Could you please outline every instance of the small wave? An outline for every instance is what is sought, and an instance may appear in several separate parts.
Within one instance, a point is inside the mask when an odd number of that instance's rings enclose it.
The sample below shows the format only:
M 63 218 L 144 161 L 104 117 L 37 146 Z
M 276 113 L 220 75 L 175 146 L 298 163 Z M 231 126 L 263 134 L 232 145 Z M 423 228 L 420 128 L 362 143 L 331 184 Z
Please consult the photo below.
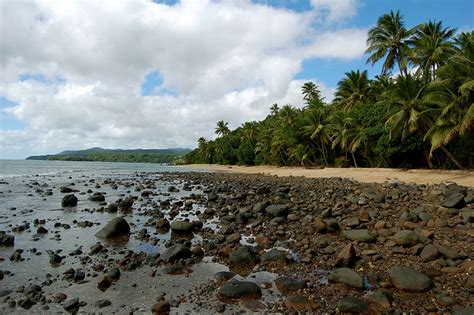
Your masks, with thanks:
M 32 173 L 10 174 L 0 174 L 0 179 L 13 178 L 20 177 L 43 176 L 47 176 L 59 174 L 59 172 L 47 172 L 45 173 L 38 173 L 36 174 Z

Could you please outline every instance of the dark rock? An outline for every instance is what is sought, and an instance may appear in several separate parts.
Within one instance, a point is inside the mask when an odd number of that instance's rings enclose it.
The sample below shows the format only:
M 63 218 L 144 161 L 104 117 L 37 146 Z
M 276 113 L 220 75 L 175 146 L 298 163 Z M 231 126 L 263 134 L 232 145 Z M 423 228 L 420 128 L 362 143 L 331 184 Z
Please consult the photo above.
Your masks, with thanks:
M 350 296 L 346 296 L 341 299 L 338 303 L 338 308 L 340 312 L 345 313 L 360 313 L 364 312 L 368 310 L 368 305 L 362 300 L 358 298 Z
M 106 210 L 107 212 L 112 213 L 116 213 L 118 211 L 118 207 L 116 203 L 111 203 L 107 206 Z
M 221 299 L 259 299 L 262 295 L 261 289 L 256 283 L 247 281 L 231 281 L 223 284 L 217 291 L 217 297 Z
M 276 204 L 274 205 L 270 205 L 266 207 L 265 212 L 271 216 L 274 217 L 285 217 L 287 216 L 289 212 L 289 208 L 287 204 Z
M 307 286 L 306 281 L 303 280 L 290 278 L 280 277 L 275 280 L 275 284 L 279 291 L 284 295 L 290 292 L 293 292 L 304 289 Z
M 366 229 L 356 229 L 352 230 L 346 230 L 342 232 L 343 236 L 350 240 L 362 242 L 371 242 L 375 241 L 376 238 Z
M 388 309 L 392 306 L 391 305 L 392 298 L 389 292 L 384 291 L 380 290 L 376 290 L 378 291 L 371 292 L 365 295 L 364 298 L 370 303 L 378 305 L 384 308 Z
M 220 271 L 222 272 L 217 272 L 214 276 L 214 281 L 220 284 L 229 280 L 235 276 L 235 273 L 228 271 Z
M 45 228 L 41 226 L 37 229 L 37 234 L 44 234 L 48 233 L 48 230 Z
M 296 310 L 311 310 L 312 306 L 310 301 L 303 295 L 290 295 L 285 298 L 284 303 L 286 307 L 295 309 Z
M 474 305 L 470 305 L 472 306 L 469 306 L 454 310 L 452 314 L 455 315 L 470 315 L 474 314 Z
M 165 218 L 161 218 L 155 222 L 155 227 L 162 230 L 170 228 L 170 224 L 168 220 Z
M 101 299 L 97 301 L 94 304 L 95 307 L 100 308 L 106 307 L 111 305 L 113 303 L 109 300 L 105 299 Z
M 120 269 L 117 267 L 113 267 L 107 272 L 106 276 L 113 281 L 118 281 L 120 279 L 121 275 Z
M 216 192 L 212 191 L 213 192 L 208 193 L 207 198 L 207 200 L 213 202 L 217 200 L 218 198 L 218 194 Z
M 79 303 L 79 298 L 75 298 L 66 302 L 63 306 L 64 310 L 65 310 L 68 312 L 74 312 L 78 310 L 80 306 Z
M 356 257 L 355 247 L 351 244 L 347 244 L 341 251 L 338 255 L 336 259 L 335 266 L 340 267 L 345 266 L 343 267 L 348 267 L 352 265 L 353 264 Z
M 191 257 L 191 252 L 190 248 L 182 244 L 176 244 L 166 249 L 161 255 L 161 259 L 166 262 L 172 262 L 178 260 L 182 258 L 187 258 Z
M 105 197 L 102 193 L 98 192 L 95 193 L 91 196 L 89 198 L 90 201 L 97 202 L 103 202 L 105 201 Z
M 268 264 L 277 263 L 286 264 L 286 255 L 282 251 L 275 249 L 271 249 L 271 250 L 262 254 L 260 258 L 262 264 Z
M 167 266 L 162 268 L 162 272 L 165 274 L 176 275 L 182 274 L 186 274 L 192 272 L 192 270 L 187 268 L 184 266 L 180 264 L 172 264 L 174 265 Z
M 252 247 L 248 246 L 244 245 L 246 246 L 241 246 L 229 255 L 230 262 L 235 265 L 241 266 L 244 265 L 249 265 L 256 264 L 258 260 L 258 258 Z
M 61 188 L 60 186 L 60 192 L 63 193 L 70 193 L 74 191 L 72 188 L 66 186 L 62 186 Z
M 118 206 L 121 211 L 126 211 L 131 210 L 134 202 L 134 198 L 130 196 L 128 196 L 121 201 Z
M 445 201 L 442 204 L 443 207 L 449 208 L 453 208 L 460 209 L 465 206 L 464 195 L 461 193 L 454 193 L 446 197 Z
M 176 221 L 172 222 L 171 226 L 171 230 L 177 233 L 179 233 L 188 234 L 192 232 L 194 228 L 194 226 L 191 222 L 183 220 L 179 220 L 181 221 Z
M 338 268 L 331 272 L 328 277 L 328 280 L 332 282 L 340 283 L 344 284 L 348 286 L 362 289 L 364 285 L 363 278 L 356 272 L 349 268 Z
M 70 195 L 65 195 L 62 199 L 62 203 L 61 201 L 62 207 L 73 207 L 77 206 L 78 199 L 77 198 L 74 194 L 68 194 Z
M 30 309 L 33 305 L 37 304 L 35 302 L 28 298 L 26 299 L 20 300 L 18 303 L 19 306 L 24 309 Z
M 424 292 L 430 290 L 433 285 L 434 285 L 432 279 L 422 273 L 416 271 L 410 267 L 402 266 L 393 266 L 388 271 L 390 278 L 394 286 L 399 289 L 406 291 L 417 292 Z
M 440 254 L 441 254 L 447 258 L 450 259 L 455 260 L 461 257 L 460 256 L 455 250 L 444 246 L 437 246 Z
M 3 246 L 9 247 L 14 246 L 14 239 L 15 239 L 13 235 L 5 234 L 7 233 L 3 232 L 4 231 L 0 232 L 0 245 Z
M 109 238 L 117 236 L 126 235 L 130 234 L 130 227 L 126 220 L 122 217 L 117 217 L 112 220 L 104 227 L 98 232 L 95 235 L 100 238 Z
M 432 261 L 436 259 L 439 255 L 439 251 L 437 246 L 432 244 L 428 244 L 428 245 L 424 247 L 420 254 L 420 257 L 425 261 Z
M 393 237 L 395 242 L 399 245 L 404 246 L 412 246 L 417 244 L 419 239 L 418 235 L 414 232 L 410 230 L 399 230 Z
M 104 292 L 112 285 L 112 281 L 106 276 L 102 276 L 99 280 L 97 284 L 97 288 L 101 291 Z
M 153 314 L 169 314 L 170 310 L 170 304 L 169 302 L 164 300 L 165 301 L 160 301 L 158 302 L 153 305 L 151 310 Z

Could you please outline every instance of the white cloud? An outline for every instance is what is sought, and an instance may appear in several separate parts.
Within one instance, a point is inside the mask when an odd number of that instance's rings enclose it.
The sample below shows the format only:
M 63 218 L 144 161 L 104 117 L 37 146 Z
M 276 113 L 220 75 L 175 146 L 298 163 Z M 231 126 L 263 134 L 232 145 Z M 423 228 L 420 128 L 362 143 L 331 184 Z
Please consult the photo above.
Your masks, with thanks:
M 214 123 L 222 119 L 229 121 L 231 127 L 236 127 L 246 120 L 258 120 L 266 117 L 273 102 L 301 102 L 300 81 L 294 79 L 301 69 L 302 61 L 311 58 L 330 58 L 349 59 L 361 57 L 365 47 L 365 30 L 353 29 L 318 30 L 314 28 L 315 10 L 301 13 L 254 4 L 250 1 L 207 1 L 183 0 L 172 7 L 143 0 L 127 1 L 18 1 L 3 1 L 0 19 L 1 40 L 0 45 L 0 94 L 19 105 L 6 110 L 28 126 L 25 130 L 0 131 L 0 150 L 14 157 L 37 153 L 50 153 L 66 149 L 96 146 L 132 148 L 141 147 L 193 147 L 199 136 L 213 137 Z M 163 78 L 162 87 L 178 91 L 178 95 L 140 96 L 141 84 L 147 74 L 158 70 Z M 25 74 L 42 73 L 49 82 L 30 80 L 18 82 L 18 76 Z M 328 21 L 340 16 L 339 10 L 326 2 L 329 12 Z M 331 98 L 332 89 L 318 82 L 326 98 Z M 318 11 L 326 8 L 313 4 Z
M 352 18 L 357 12 L 358 0 L 311 0 L 311 4 L 315 10 L 319 11 L 319 13 L 323 18 L 329 22 L 340 22 L 345 19 Z

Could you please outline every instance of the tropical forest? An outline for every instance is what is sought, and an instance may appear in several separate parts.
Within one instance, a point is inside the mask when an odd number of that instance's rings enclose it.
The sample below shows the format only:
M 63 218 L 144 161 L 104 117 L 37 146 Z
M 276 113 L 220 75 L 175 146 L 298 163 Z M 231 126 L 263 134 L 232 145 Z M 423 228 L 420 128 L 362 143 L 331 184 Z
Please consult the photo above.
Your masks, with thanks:
M 381 73 L 371 79 L 365 69 L 350 69 L 338 83 L 334 99 L 326 103 L 316 83 L 306 82 L 301 88 L 303 107 L 298 108 L 290 104 L 269 104 L 270 113 L 261 121 L 246 122 L 234 130 L 230 130 L 228 123 L 222 120 L 217 122 L 215 129 L 216 140 L 209 140 L 201 137 L 195 150 L 185 156 L 185 163 L 295 166 L 314 167 L 374 167 L 468 169 L 474 167 L 474 32 L 461 32 L 456 29 L 443 25 L 442 21 L 429 21 L 423 24 L 410 27 L 406 26 L 402 13 L 393 11 L 380 17 L 374 27 L 369 30 L 367 38 L 367 66 L 381 63 Z

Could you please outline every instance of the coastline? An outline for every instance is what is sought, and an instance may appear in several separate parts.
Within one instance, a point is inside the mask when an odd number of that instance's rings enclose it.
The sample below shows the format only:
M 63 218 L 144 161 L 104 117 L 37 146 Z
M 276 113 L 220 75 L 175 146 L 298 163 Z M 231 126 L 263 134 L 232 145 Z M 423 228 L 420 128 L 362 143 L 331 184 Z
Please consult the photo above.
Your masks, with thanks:
M 419 184 L 437 184 L 445 182 L 452 182 L 469 187 L 474 187 L 474 172 L 471 170 L 436 170 L 414 169 L 406 170 L 386 168 L 335 168 L 313 169 L 298 167 L 255 166 L 247 166 L 207 164 L 190 164 L 186 165 L 175 166 L 190 169 L 203 169 L 207 170 L 251 174 L 257 174 L 259 173 L 267 175 L 286 176 L 301 176 L 309 178 L 320 178 L 339 177 L 346 178 L 366 183 L 382 183 L 391 180 L 396 180 L 404 182 L 411 182 Z

